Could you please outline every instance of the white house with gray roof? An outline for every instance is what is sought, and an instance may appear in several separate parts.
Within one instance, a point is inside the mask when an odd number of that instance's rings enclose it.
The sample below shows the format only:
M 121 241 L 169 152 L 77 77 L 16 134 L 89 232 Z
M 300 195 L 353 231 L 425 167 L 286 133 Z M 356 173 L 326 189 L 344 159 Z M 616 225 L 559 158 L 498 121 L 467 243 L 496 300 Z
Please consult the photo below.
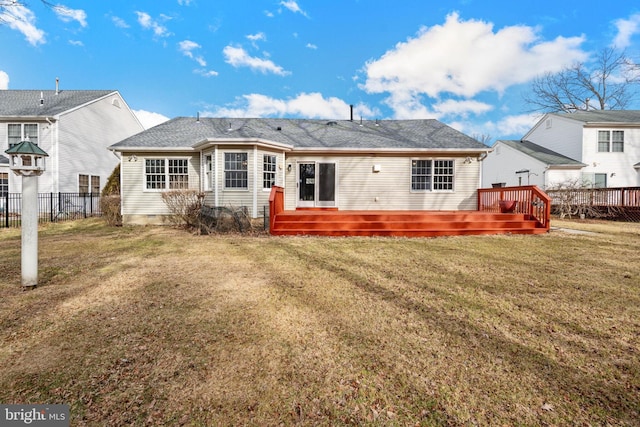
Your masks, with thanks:
M 475 210 L 477 206 L 477 189 L 481 182 L 480 161 L 490 148 L 436 120 L 392 120 L 374 121 L 283 119 L 240 119 L 179 117 L 121 141 L 110 148 L 121 157 L 122 220 L 126 224 L 160 223 L 169 213 L 161 197 L 161 192 L 172 189 L 191 189 L 204 193 L 206 205 L 214 207 L 245 207 L 254 218 L 262 216 L 273 184 L 285 188 L 285 210 L 304 208 L 327 208 L 343 210 Z
M 492 183 L 503 182 L 511 185 L 524 175 L 516 172 L 529 169 L 538 176 L 530 176 L 531 182 L 546 188 L 561 184 L 565 181 L 577 181 L 593 187 L 631 187 L 640 186 L 640 111 L 586 111 L 571 113 L 546 113 L 528 133 L 524 135 L 520 144 L 497 142 L 483 165 L 483 187 L 489 187 Z M 521 154 L 517 154 L 510 149 L 517 150 Z M 539 162 L 545 163 L 544 168 Z
M 559 183 L 575 181 L 580 179 L 585 164 L 528 141 L 520 140 L 497 140 L 493 146 L 493 150 L 483 162 L 483 180 L 482 187 L 486 188 L 494 186 L 508 186 L 535 185 L 543 189 L 549 188 Z
M 39 178 L 39 192 L 98 193 L 120 160 L 107 150 L 109 146 L 145 129 L 117 90 L 57 90 L 0 90 L 0 154 L 12 146 L 27 139 L 35 143 L 48 154 L 45 173 Z M 21 193 L 21 178 L 9 172 L 9 164 L 0 159 L 0 192 Z

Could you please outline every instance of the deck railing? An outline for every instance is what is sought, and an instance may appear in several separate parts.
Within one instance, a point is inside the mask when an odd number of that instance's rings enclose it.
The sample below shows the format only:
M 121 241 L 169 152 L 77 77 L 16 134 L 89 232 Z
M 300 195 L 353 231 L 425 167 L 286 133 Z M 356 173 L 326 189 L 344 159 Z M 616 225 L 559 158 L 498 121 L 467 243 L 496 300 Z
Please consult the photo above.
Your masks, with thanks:
M 567 189 L 547 190 L 548 195 L 552 198 L 552 204 L 555 205 L 567 200 L 576 205 L 620 207 L 640 207 L 640 187 L 622 187 L 618 188 L 596 188 L 574 189 Z
M 274 231 L 275 225 L 276 215 L 284 211 L 284 187 L 273 186 L 272 187 L 269 199 L 269 229 Z
M 516 213 L 521 213 L 529 216 L 537 221 L 540 227 L 549 229 L 550 225 L 551 205 L 551 198 L 544 192 L 536 186 L 521 186 L 517 187 L 482 188 L 478 190 L 478 210 L 488 212 L 504 212 L 501 208 L 501 202 L 516 201 L 512 211 Z

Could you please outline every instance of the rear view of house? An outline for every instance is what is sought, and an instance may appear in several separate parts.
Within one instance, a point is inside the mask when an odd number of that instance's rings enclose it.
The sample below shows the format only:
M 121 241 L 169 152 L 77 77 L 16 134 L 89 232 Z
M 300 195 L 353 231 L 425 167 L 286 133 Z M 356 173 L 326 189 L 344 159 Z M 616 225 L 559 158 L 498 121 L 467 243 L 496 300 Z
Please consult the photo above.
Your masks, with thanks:
M 39 179 L 39 192 L 98 193 L 119 161 L 107 148 L 116 142 L 142 131 L 143 127 L 117 90 L 51 90 L 0 90 L 0 152 L 4 153 L 7 149 L 26 139 L 35 143 L 49 155 L 46 171 Z M 8 163 L 0 159 L 0 192 L 21 193 L 21 179 L 9 172 Z
M 113 145 L 111 149 L 121 156 L 123 223 L 128 224 L 160 223 L 169 213 L 162 200 L 161 191 L 173 189 L 192 189 L 203 193 L 206 205 L 242 207 L 254 218 L 261 217 L 268 205 L 271 188 L 275 185 L 284 188 L 284 207 L 288 210 L 304 209 L 371 210 L 477 210 L 477 189 L 480 184 L 480 160 L 490 148 L 436 120 L 395 120 L 373 121 L 285 119 L 238 119 L 181 117 L 169 121 Z

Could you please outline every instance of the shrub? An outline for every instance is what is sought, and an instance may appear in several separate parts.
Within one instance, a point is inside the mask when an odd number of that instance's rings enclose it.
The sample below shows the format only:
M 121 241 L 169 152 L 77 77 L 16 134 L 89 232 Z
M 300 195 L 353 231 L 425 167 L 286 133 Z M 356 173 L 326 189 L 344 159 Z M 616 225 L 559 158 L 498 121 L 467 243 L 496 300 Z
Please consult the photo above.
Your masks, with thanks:
M 112 226 L 122 226 L 121 204 L 121 200 L 120 195 L 114 195 L 102 196 L 100 200 L 100 206 L 102 214 L 102 218 L 106 221 L 107 225 Z
M 200 229 L 201 221 L 201 212 L 203 204 L 204 195 L 194 190 L 172 190 L 162 193 L 162 199 L 167 206 L 171 214 L 169 217 L 169 222 L 175 225 L 190 228 Z

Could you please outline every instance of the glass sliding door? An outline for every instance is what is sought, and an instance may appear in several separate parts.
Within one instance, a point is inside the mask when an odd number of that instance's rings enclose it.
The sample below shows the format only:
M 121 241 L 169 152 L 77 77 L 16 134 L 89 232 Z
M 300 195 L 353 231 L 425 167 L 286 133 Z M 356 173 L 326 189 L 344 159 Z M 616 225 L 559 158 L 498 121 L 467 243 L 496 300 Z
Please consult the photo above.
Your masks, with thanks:
M 336 163 L 302 162 L 298 164 L 298 196 L 297 207 L 336 207 Z

